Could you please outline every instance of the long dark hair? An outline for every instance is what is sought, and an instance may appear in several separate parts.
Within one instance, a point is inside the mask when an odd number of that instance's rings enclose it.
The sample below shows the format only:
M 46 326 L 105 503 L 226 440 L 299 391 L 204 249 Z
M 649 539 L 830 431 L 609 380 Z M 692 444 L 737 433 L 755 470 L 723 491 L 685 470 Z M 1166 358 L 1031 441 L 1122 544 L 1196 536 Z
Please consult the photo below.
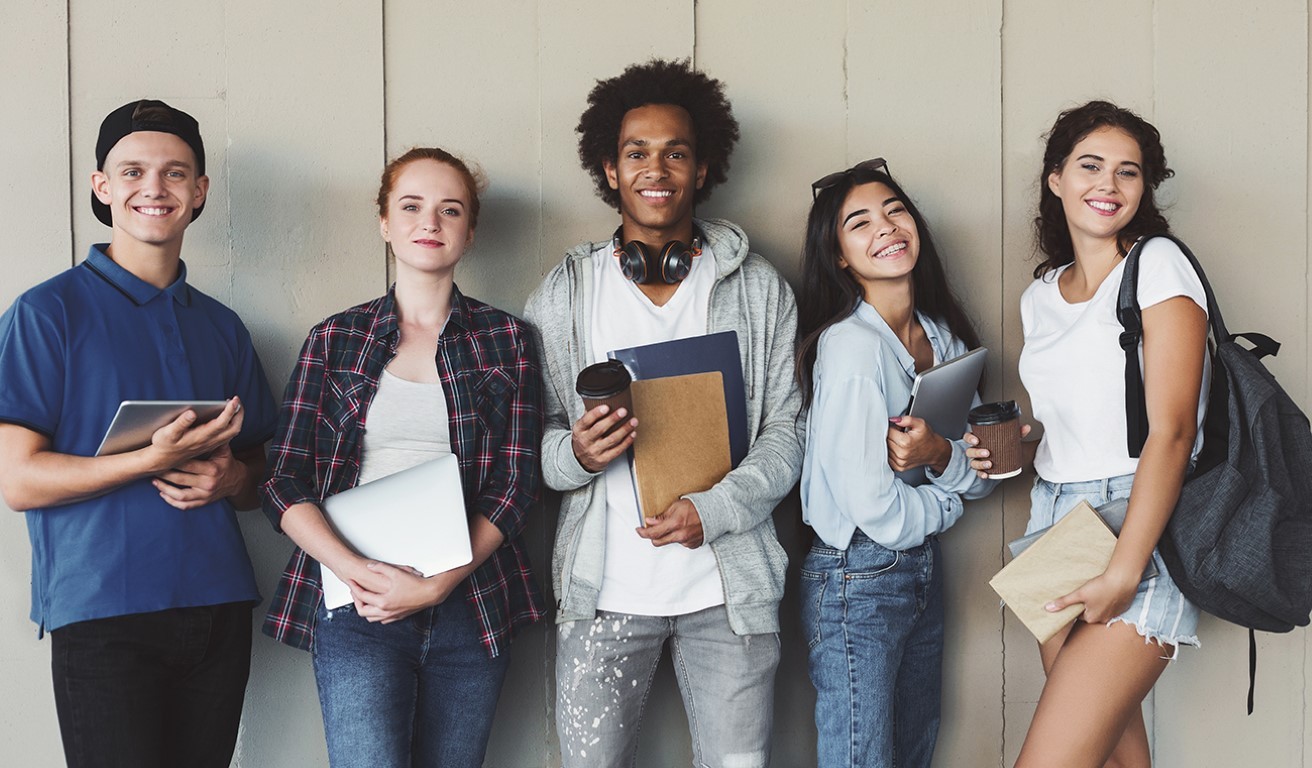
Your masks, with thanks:
M 1136 240 L 1146 235 L 1169 233 L 1169 224 L 1155 203 L 1155 191 L 1162 182 L 1175 174 L 1168 166 L 1158 129 L 1133 112 L 1106 101 L 1091 101 L 1083 105 L 1061 112 L 1048 134 L 1040 180 L 1039 212 L 1034 221 L 1037 247 L 1046 258 L 1033 271 L 1036 279 L 1074 260 L 1074 248 L 1061 201 L 1048 186 L 1047 179 L 1053 173 L 1059 171 L 1077 144 L 1094 131 L 1107 127 L 1120 128 L 1136 141 L 1141 151 L 1144 192 L 1135 216 L 1118 234 L 1118 247 L 1121 255 L 1125 256 Z
M 834 185 L 820 191 L 809 212 L 802 261 L 802 279 L 798 297 L 800 339 L 796 355 L 796 375 L 803 398 L 803 409 L 809 407 L 813 394 L 812 379 L 819 338 L 827 328 L 848 316 L 862 299 L 862 286 L 837 263 L 842 254 L 839 238 L 839 222 L 842 207 L 849 193 L 856 186 L 877 181 L 889 187 L 911 215 L 919 235 L 920 253 L 912 274 L 914 308 L 947 325 L 950 331 L 972 349 L 979 346 L 978 336 L 947 282 L 946 275 L 928 224 L 913 201 L 887 172 L 880 170 L 854 169 Z

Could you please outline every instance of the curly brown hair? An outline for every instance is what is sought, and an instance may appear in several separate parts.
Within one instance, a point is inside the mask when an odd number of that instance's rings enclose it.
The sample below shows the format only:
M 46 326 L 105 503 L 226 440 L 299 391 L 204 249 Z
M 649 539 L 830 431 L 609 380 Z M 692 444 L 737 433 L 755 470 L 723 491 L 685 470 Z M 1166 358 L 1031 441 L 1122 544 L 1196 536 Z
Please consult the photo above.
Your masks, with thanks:
M 1107 127 L 1119 128 L 1135 139 L 1141 151 L 1144 193 L 1134 217 L 1118 234 L 1118 246 L 1123 256 L 1141 236 L 1170 232 L 1169 224 L 1156 204 L 1154 192 L 1162 182 L 1175 174 L 1168 166 L 1158 130 L 1134 112 L 1105 101 L 1095 101 L 1061 112 L 1048 134 L 1041 173 L 1039 210 L 1034 222 L 1038 250 L 1046 257 L 1034 270 L 1033 275 L 1038 278 L 1074 260 L 1074 248 L 1061 201 L 1048 186 L 1047 179 L 1053 173 L 1059 171 L 1077 144 L 1094 131 Z
M 682 107 L 691 117 L 695 134 L 694 154 L 698 163 L 706 163 L 707 171 L 704 183 L 695 193 L 693 201 L 695 205 L 709 198 L 713 188 L 727 179 L 730 155 L 739 136 L 739 129 L 721 82 L 693 68 L 687 59 L 673 61 L 653 59 L 645 63 L 631 65 L 618 76 L 598 81 L 588 96 L 588 107 L 581 116 L 576 131 L 579 135 L 578 153 L 582 166 L 592 177 L 599 195 L 609 206 L 619 209 L 619 191 L 610 188 L 604 166 L 606 162 L 617 163 L 620 128 L 624 117 L 630 110 L 650 104 L 668 104 Z

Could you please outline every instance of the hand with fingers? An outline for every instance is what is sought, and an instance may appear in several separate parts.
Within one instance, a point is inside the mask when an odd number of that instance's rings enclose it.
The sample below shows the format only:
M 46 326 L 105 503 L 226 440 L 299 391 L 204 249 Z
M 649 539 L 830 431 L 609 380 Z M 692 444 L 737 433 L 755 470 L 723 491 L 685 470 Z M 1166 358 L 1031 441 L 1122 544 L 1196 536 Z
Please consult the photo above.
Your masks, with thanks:
M 889 466 L 895 471 L 904 471 L 923 466 L 929 466 L 940 474 L 945 470 L 952 455 L 951 443 L 936 433 L 924 419 L 911 416 L 901 416 L 889 419 L 890 425 L 886 439 Z
M 1090 580 L 1074 591 L 1044 605 L 1046 611 L 1055 612 L 1075 604 L 1083 604 L 1084 609 L 1079 618 L 1088 623 L 1105 623 L 1117 617 L 1129 608 L 1135 596 L 1142 571 L 1108 568 L 1104 573 Z
M 444 602 L 464 577 L 458 568 L 427 578 L 410 566 L 397 566 L 376 561 L 366 561 L 363 570 L 368 574 L 347 579 L 358 615 L 372 622 L 387 624 L 401 620 L 420 610 Z
M 993 467 L 989 451 L 984 448 L 978 448 L 980 441 L 975 434 L 968 432 L 962 437 L 968 446 L 966 454 L 970 462 L 970 467 L 982 478 L 988 478 L 988 470 Z M 1034 457 L 1033 443 L 1022 443 L 1022 466 L 1032 466 Z M 1020 433 L 1022 441 L 1030 434 L 1032 427 L 1026 423 L 1020 426 Z
M 153 434 L 151 445 L 140 450 L 151 453 L 152 464 L 162 472 L 176 467 L 194 458 L 207 455 L 230 442 L 241 431 L 244 415 L 239 398 L 232 397 L 218 416 L 208 422 L 197 424 L 198 417 L 195 411 L 189 409 Z
M 656 547 L 677 543 L 691 549 L 701 546 L 704 540 L 704 534 L 701 519 L 694 503 L 687 499 L 678 499 L 660 517 L 644 517 L 644 526 L 637 529 L 638 535 L 649 540 Z
M 586 412 L 571 426 L 571 443 L 574 454 L 582 467 L 592 473 L 601 472 L 611 462 L 631 446 L 635 438 L 638 419 L 632 418 L 624 419 L 630 415 L 625 408 L 620 408 L 612 413 L 608 405 L 601 405 Z
M 189 510 L 235 495 L 240 492 L 247 478 L 247 466 L 234 456 L 228 443 L 223 443 L 209 453 L 207 458 L 189 460 L 157 476 L 152 482 L 165 502 L 178 509 Z

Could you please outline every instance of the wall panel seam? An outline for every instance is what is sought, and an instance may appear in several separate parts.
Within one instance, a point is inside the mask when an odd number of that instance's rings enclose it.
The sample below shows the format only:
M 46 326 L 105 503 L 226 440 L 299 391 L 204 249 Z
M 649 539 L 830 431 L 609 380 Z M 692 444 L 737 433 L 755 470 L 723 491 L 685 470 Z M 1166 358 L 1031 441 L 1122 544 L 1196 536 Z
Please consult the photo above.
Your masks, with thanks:
M 1009 358 L 1006 342 L 1008 328 L 1006 306 L 1008 278 L 1008 260 L 1006 256 L 1006 192 L 1007 186 L 1006 139 L 1006 73 L 1005 38 L 1007 1 L 1000 0 L 999 23 L 997 36 L 998 64 L 998 113 L 999 117 L 998 136 L 998 178 L 999 198 L 998 215 L 1000 255 L 1000 278 L 998 286 L 998 295 L 1001 361 L 1005 361 Z M 999 662 L 1001 683 L 999 693 L 1000 731 L 999 735 L 997 764 L 999 768 L 1005 768 L 1007 736 L 1007 616 L 1003 612 L 999 623 L 1000 655 Z M 998 516 L 999 536 L 1000 543 L 1006 543 L 1007 495 L 1003 494 L 1001 501 L 1002 513 Z M 1007 365 L 1003 362 L 1001 379 L 1003 393 L 1007 391 Z
M 68 168 L 69 185 L 68 202 L 68 241 L 72 246 L 66 255 L 70 267 L 76 266 L 76 255 L 75 238 L 76 185 L 73 141 L 72 108 L 72 0 L 65 0 L 65 103 L 66 107 L 65 116 L 68 155 L 69 159 Z

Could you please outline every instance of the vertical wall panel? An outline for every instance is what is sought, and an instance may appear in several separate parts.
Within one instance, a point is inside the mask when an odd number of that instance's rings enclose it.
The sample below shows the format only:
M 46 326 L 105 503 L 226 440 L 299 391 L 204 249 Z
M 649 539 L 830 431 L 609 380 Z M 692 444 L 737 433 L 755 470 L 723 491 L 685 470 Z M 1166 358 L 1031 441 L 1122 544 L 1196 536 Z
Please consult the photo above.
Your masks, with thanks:
M 392 0 L 385 5 L 387 150 L 390 158 L 415 145 L 440 146 L 480 165 L 488 178 L 474 247 L 459 267 L 457 280 L 464 292 L 518 315 L 525 297 L 536 287 L 540 277 L 536 269 L 524 269 L 525 258 L 537 252 L 541 234 L 540 130 L 538 64 L 538 4 L 530 0 L 501 0 L 473 7 L 466 3 Z
M 224 160 L 225 116 L 224 64 L 227 53 L 223 36 L 224 4 L 190 0 L 163 6 L 77 2 L 70 4 L 71 140 L 74 187 L 85 186 L 95 167 L 94 149 L 100 123 L 110 110 L 139 98 L 161 99 L 197 118 L 206 147 L 207 174 L 212 185 L 203 215 L 187 230 L 183 252 L 191 282 L 221 301 L 229 302 L 232 268 L 228 255 L 228 208 L 223 189 L 226 183 Z M 81 260 L 92 243 L 109 241 L 111 231 L 94 217 L 89 207 L 89 187 L 85 199 L 74 189 L 75 256 Z
M 1095 5 L 1054 4 L 1037 0 L 1006 0 L 1002 42 L 1003 229 L 1002 234 L 1003 263 L 1002 332 L 1006 352 L 1001 379 L 1001 394 L 1021 401 L 1026 414 L 1030 407 L 1016 372 L 1022 337 L 1019 316 L 1019 297 L 1032 280 L 1034 242 L 1031 223 L 1036 211 L 1045 134 L 1061 110 L 1101 97 L 1133 109 L 1152 120 L 1152 7 L 1137 0 L 1121 0 Z M 1011 765 L 1020 749 L 1043 684 L 1042 668 L 1034 639 L 1011 614 L 1005 614 L 1003 639 L 1004 689 L 1004 764 Z M 1008 482 L 1003 489 L 1005 541 L 1021 535 L 1029 516 L 1029 490 L 1033 477 L 1027 473 L 1023 479 Z
M 458 268 L 457 281 L 464 293 L 518 315 L 539 280 L 538 255 L 541 239 L 541 211 L 538 4 L 524 0 L 504 0 L 476 6 L 461 2 L 420 2 L 416 0 L 392 0 L 385 5 L 387 153 L 392 158 L 414 145 L 440 146 L 480 165 L 490 182 L 482 203 L 475 244 Z M 547 715 L 550 703 L 545 682 L 552 668 L 545 659 L 551 651 L 552 625 L 550 619 L 517 636 L 511 648 L 511 661 L 489 747 L 488 763 L 509 768 L 538 768 L 554 748 L 554 727 Z M 545 595 L 550 593 L 550 553 L 555 528 L 541 515 L 531 520 L 523 536 Z M 495 77 L 494 97 L 488 79 Z
M 232 306 L 247 322 L 279 399 L 305 332 L 324 317 L 384 292 L 387 268 L 372 205 L 383 156 L 383 73 L 381 5 L 362 3 L 324 5 L 308 0 L 272 4 L 250 0 L 229 0 L 222 37 L 226 49 L 227 149 L 231 219 L 228 233 L 234 270 Z M 238 763 L 245 766 L 313 766 L 326 764 L 321 721 L 309 654 L 283 647 L 261 634 L 256 637 Z M 275 534 L 261 512 L 245 513 L 242 525 L 266 602 L 256 613 L 260 620 L 292 547 L 288 538 Z
M 33 3 L 18 23 L 0 24 L 0 101 L 9 106 L 0 111 L 0 136 L 5 137 L 0 153 L 9 183 L 0 186 L 0 230 L 6 234 L 6 248 L 0 258 L 0 313 L 7 309 L 21 292 L 72 265 L 72 243 L 69 214 L 70 190 L 68 129 L 67 7 L 63 0 Z M 32 765 L 57 762 L 61 751 L 49 673 L 49 641 L 36 640 L 36 626 L 28 620 L 30 601 L 30 551 L 24 515 L 13 513 L 0 500 L 0 645 L 5 659 L 3 688 L 11 694 L 0 698 L 0 734 L 14 763 Z M 77 192 L 90 194 L 85 181 Z
M 598 198 L 591 178 L 579 165 L 575 128 L 595 81 L 619 75 L 626 66 L 653 58 L 683 58 L 692 55 L 694 34 L 692 3 L 663 0 L 642 6 L 640 14 L 624 3 L 573 3 L 562 0 L 540 0 L 538 7 L 541 160 L 540 164 L 542 233 L 537 265 L 543 275 L 560 261 L 567 249 L 584 240 L 607 240 L 620 221 L 617 214 Z M 668 663 L 662 665 L 646 707 L 647 715 L 640 739 L 639 768 L 651 768 L 690 760 L 686 721 Z M 546 687 L 552 699 L 548 717 L 554 718 L 554 643 L 549 643 Z M 559 760 L 554 726 L 550 726 L 552 744 L 551 761 Z
M 618 224 L 618 215 L 597 197 L 591 177 L 579 166 L 576 127 L 594 82 L 620 74 L 626 66 L 653 58 L 685 58 L 693 53 L 693 3 L 663 0 L 644 5 L 639 13 L 623 3 L 577 3 L 564 0 L 540 0 L 538 7 L 539 39 L 538 76 L 541 94 L 539 109 L 541 145 L 541 211 L 543 232 L 538 265 L 543 275 L 561 260 L 566 250 L 581 241 L 607 239 Z
M 747 6 L 733 3 L 698 3 L 696 65 L 724 83 L 742 134 L 734 153 L 728 179 L 698 211 L 699 216 L 723 217 L 744 228 L 752 250 L 768 259 L 796 286 L 812 179 L 846 166 L 845 5 L 837 0 L 822 0 L 808 4 L 802 13 L 795 4 L 771 0 Z M 772 766 L 794 766 L 815 764 L 814 692 L 807 675 L 807 642 L 799 622 L 800 564 L 810 545 L 809 531 L 803 536 L 799 496 L 790 493 L 775 512 L 775 527 L 791 561 L 780 615 L 783 656 L 776 679 Z
M 1262 13 L 1237 20 L 1231 7 L 1219 2 L 1158 0 L 1156 26 L 1156 119 L 1177 177 L 1171 182 L 1172 224 L 1206 266 L 1231 331 L 1259 330 L 1290 344 L 1268 367 L 1297 395 L 1305 387 L 1307 232 L 1307 5 L 1289 0 L 1264 4 Z M 1297 765 L 1302 759 L 1303 689 L 1292 682 L 1303 679 L 1304 640 L 1297 635 L 1261 637 L 1255 717 L 1243 717 L 1246 686 L 1247 635 L 1238 628 L 1207 617 L 1200 628 L 1202 651 L 1183 654 L 1184 660 L 1157 686 L 1157 763 L 1165 768 L 1199 764 L 1240 765 L 1260 752 L 1266 765 Z M 1197 738 L 1197 734 L 1223 734 L 1225 738 Z
M 951 2 L 852 4 L 847 27 L 847 88 L 850 104 L 849 161 L 881 155 L 889 160 L 891 171 L 918 205 L 930 225 L 949 278 L 992 353 L 988 380 L 992 390 L 998 392 L 1004 351 L 1001 338 L 1002 250 L 1000 246 L 1002 201 L 996 193 L 1001 174 L 1001 0 L 963 4 Z M 987 581 L 1002 565 L 1001 500 L 1001 492 L 986 500 L 968 502 L 964 518 L 942 537 L 947 596 L 943 722 L 936 758 L 938 766 L 981 765 L 1002 751 L 1001 613 Z

